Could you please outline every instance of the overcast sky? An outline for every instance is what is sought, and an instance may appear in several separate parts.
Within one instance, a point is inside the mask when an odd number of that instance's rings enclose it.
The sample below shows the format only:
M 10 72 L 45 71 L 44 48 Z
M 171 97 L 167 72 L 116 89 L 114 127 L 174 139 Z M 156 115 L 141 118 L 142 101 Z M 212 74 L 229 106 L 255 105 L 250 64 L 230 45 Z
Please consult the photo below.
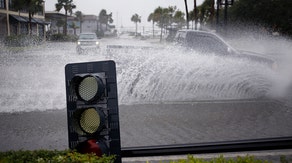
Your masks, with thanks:
M 150 13 L 151 13 L 159 6 L 164 7 L 173 6 L 177 6 L 179 10 L 185 12 L 184 0 L 73 0 L 73 3 L 78 7 L 72 12 L 80 11 L 84 14 L 91 14 L 98 15 L 102 9 L 106 9 L 108 13 L 112 12 L 113 14 L 114 24 L 120 27 L 122 25 L 125 27 L 134 26 L 134 23 L 130 20 L 132 15 L 136 13 L 141 16 L 142 22 L 139 26 L 151 26 L 151 24 L 147 22 L 147 19 Z M 54 11 L 57 0 L 46 0 L 46 11 Z M 193 0 L 188 0 L 188 5 L 189 11 L 193 9 L 193 4 L 194 6 Z M 200 5 L 204 0 L 197 0 L 197 5 Z

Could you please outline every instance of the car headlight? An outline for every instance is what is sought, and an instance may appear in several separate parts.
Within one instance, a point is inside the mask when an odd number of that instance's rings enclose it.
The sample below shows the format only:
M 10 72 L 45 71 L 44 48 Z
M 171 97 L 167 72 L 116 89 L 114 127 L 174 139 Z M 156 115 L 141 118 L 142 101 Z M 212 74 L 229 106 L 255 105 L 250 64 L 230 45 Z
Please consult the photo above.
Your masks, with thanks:
M 99 45 L 99 43 L 100 42 L 96 41 L 96 45 Z
M 76 43 L 79 45 L 82 43 L 79 41 Z

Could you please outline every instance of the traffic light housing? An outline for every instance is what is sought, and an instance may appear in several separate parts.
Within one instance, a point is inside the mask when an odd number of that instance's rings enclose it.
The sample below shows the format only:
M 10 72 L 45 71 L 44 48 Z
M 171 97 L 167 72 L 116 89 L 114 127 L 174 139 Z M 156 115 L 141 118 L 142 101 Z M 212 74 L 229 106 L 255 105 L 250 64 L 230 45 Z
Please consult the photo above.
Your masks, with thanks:
M 121 162 L 121 151 L 120 138 L 119 121 L 118 100 L 117 93 L 116 72 L 115 61 L 101 61 L 99 62 L 91 62 L 67 64 L 65 68 L 66 92 L 67 109 L 69 149 L 74 149 L 81 153 L 94 153 L 99 156 L 106 155 L 116 155 L 116 163 Z

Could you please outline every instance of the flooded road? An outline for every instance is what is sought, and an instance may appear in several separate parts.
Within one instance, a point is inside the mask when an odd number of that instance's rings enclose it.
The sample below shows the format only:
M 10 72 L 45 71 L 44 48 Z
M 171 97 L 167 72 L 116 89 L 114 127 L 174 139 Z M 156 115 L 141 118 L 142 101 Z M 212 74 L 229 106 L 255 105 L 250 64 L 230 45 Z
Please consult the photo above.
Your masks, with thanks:
M 118 93 L 119 97 L 122 146 L 152 145 L 201 142 L 284 136 L 291 136 L 292 112 L 291 105 L 291 93 L 280 90 L 286 88 L 276 71 L 258 63 L 245 59 L 226 58 L 218 56 L 208 56 L 203 54 L 186 52 L 165 44 L 157 44 L 157 40 L 138 40 L 126 38 L 118 39 L 101 39 L 101 54 L 90 53 L 82 55 L 77 54 L 75 49 L 76 43 L 58 43 L 48 42 L 42 46 L 14 53 L 2 52 L 0 56 L 0 71 L 1 75 L 0 86 L 0 109 L 1 115 L 0 127 L 1 132 L 0 139 L 9 139 L 16 143 L 10 147 L 7 141 L 0 144 L 1 150 L 17 149 L 26 148 L 31 149 L 46 148 L 50 142 L 50 149 L 60 149 L 67 148 L 66 103 L 64 66 L 69 63 L 106 60 L 111 59 L 115 61 L 117 65 Z M 107 45 L 137 46 L 141 48 L 119 49 L 113 49 L 109 55 Z M 31 142 L 36 140 L 39 142 L 32 146 Z M 13 137 L 9 136 L 13 133 L 18 133 Z M 56 118 L 47 118 L 52 115 Z M 20 141 L 26 137 L 26 141 Z M 15 119 L 20 120 L 14 123 Z
M 91 53 L 83 55 L 77 55 L 75 47 L 76 43 L 56 43 L 48 42 L 42 46 L 30 49 L 26 49 L 22 52 L 12 53 L 4 53 L 0 55 L 0 71 L 1 75 L 0 86 L 1 93 L 0 98 L 0 112 L 31 111 L 37 110 L 64 109 L 66 105 L 65 101 L 64 66 L 69 63 L 95 61 L 113 59 L 117 64 L 117 71 L 119 100 L 120 104 L 147 103 L 169 101 L 186 101 L 209 100 L 234 99 L 244 99 L 265 98 L 273 94 L 279 87 L 285 85 L 280 83 L 277 74 L 272 69 L 258 63 L 245 59 L 228 58 L 219 56 L 209 56 L 192 52 L 181 51 L 180 49 L 165 45 L 157 44 L 157 40 L 146 41 L 131 39 L 101 39 L 101 54 L 97 54 Z M 115 49 L 114 53 L 109 55 L 106 48 L 109 45 L 128 45 L 142 47 L 156 47 L 153 49 L 137 49 L 131 50 Z

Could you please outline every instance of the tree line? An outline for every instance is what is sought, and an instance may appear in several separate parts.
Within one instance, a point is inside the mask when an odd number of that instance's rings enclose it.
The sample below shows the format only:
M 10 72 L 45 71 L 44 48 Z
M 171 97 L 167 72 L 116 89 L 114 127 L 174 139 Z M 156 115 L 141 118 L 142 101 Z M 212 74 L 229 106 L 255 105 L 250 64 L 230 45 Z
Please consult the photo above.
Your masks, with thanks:
M 155 23 L 161 30 L 160 39 L 162 39 L 162 35 L 163 29 L 168 29 L 166 28 L 172 29 L 170 28 L 175 28 L 179 29 L 185 26 L 186 22 L 184 16 L 185 18 L 185 14 L 182 11 L 178 10 L 176 6 L 171 6 L 164 8 L 159 6 L 151 13 L 149 15 L 147 19 L 147 21 L 152 23 L 153 35 L 154 38 L 154 29 Z M 141 16 L 140 16 L 136 13 L 131 17 L 131 21 L 135 23 L 136 27 L 136 36 L 137 34 L 137 23 L 140 23 L 141 21 Z
M 232 3 L 225 8 L 225 0 L 205 0 L 201 5 L 197 6 L 196 4 L 196 0 L 194 0 L 194 8 L 190 11 L 188 11 L 188 6 L 187 1 L 184 1 L 186 9 L 185 12 L 180 11 L 175 7 L 169 7 L 165 8 L 159 7 L 155 9 L 153 13 L 150 13 L 147 20 L 152 23 L 153 28 L 155 24 L 162 29 L 163 28 L 171 24 L 175 24 L 178 29 L 184 27 L 188 28 L 189 22 L 191 21 L 195 22 L 195 29 L 197 29 L 198 22 L 202 26 L 207 26 L 211 28 L 230 28 L 254 26 L 258 28 L 264 27 L 263 28 L 270 32 L 278 32 L 284 35 L 288 35 L 292 36 L 292 1 L 290 0 L 237 0 L 227 1 Z
M 292 0 L 255 0 L 257 1 L 251 0 L 236 0 L 234 4 L 230 9 L 228 14 L 230 15 L 229 19 L 231 23 L 238 24 L 252 24 L 259 25 L 265 27 L 270 30 L 279 32 L 283 34 L 292 36 Z
M 234 1 L 233 5 L 228 7 L 227 17 L 229 24 L 238 24 L 245 25 L 250 24 L 259 25 L 271 30 L 292 36 L 292 12 L 291 8 L 292 4 L 292 0 L 232 0 Z M 216 17 L 222 20 L 222 15 L 224 15 L 224 6 L 220 6 L 216 10 L 214 6 L 220 2 L 225 2 L 225 0 L 206 0 L 200 5 L 196 7 L 196 0 L 194 0 L 194 9 L 189 12 L 187 8 L 187 1 L 185 0 L 186 12 L 179 11 L 175 6 L 165 7 L 157 7 L 148 17 L 148 22 L 152 22 L 153 28 L 155 24 L 162 29 L 168 26 L 175 25 L 178 29 L 187 26 L 189 21 L 195 21 L 196 23 L 200 22 L 200 24 L 209 26 L 218 25 L 219 21 L 215 22 L 215 13 L 220 13 L 221 17 Z M 15 10 L 26 10 L 29 14 L 29 32 L 31 35 L 31 19 L 35 13 L 42 11 L 42 6 L 45 0 L 11 0 Z M 76 7 L 73 2 L 73 0 L 58 0 L 55 5 L 56 11 L 65 10 L 64 33 L 67 34 L 67 14 L 71 15 Z M 108 13 L 103 9 L 99 15 L 100 23 L 106 25 L 113 22 L 112 13 Z M 141 16 L 134 14 L 130 20 L 137 24 L 137 23 L 141 22 Z M 82 12 L 78 10 L 75 14 L 78 21 L 82 24 Z M 74 24 L 72 28 L 78 28 Z
M 227 9 L 225 9 L 225 0 L 205 0 L 201 5 L 196 8 L 196 15 L 194 9 L 189 13 L 190 17 L 189 20 L 192 21 L 196 19 L 195 15 L 200 23 L 200 24 L 210 26 L 214 28 L 216 26 L 220 28 L 230 27 L 235 28 L 238 26 L 248 27 L 249 26 L 262 27 L 271 32 L 279 32 L 283 34 L 292 36 L 292 9 L 291 11 L 292 4 L 292 0 L 235 0 L 231 1 L 233 5 L 228 5 Z M 228 26 L 226 27 L 226 22 L 228 22 Z

